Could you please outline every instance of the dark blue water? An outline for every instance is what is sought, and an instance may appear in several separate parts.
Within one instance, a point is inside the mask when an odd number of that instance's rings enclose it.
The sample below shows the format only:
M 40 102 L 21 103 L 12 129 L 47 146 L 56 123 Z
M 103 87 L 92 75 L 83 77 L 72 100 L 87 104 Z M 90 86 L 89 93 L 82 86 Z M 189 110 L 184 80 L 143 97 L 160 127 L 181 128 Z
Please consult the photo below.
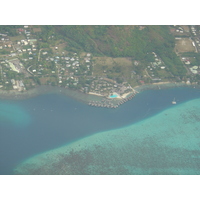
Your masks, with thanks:
M 165 109 L 176 105 L 172 105 L 171 102 L 175 96 L 178 104 L 197 98 L 200 98 L 200 90 L 191 88 L 173 88 L 175 89 L 155 90 L 144 91 L 130 101 L 115 109 L 98 108 L 92 107 L 71 98 L 62 95 L 54 94 L 42 95 L 31 99 L 18 101 L 9 101 L 1 100 L 0 102 L 6 109 L 0 108 L 0 174 L 12 174 L 12 170 L 17 164 L 30 157 L 36 154 L 55 148 L 100 131 L 108 130 L 129 125 L 158 113 Z M 13 107 L 9 111 L 8 107 Z

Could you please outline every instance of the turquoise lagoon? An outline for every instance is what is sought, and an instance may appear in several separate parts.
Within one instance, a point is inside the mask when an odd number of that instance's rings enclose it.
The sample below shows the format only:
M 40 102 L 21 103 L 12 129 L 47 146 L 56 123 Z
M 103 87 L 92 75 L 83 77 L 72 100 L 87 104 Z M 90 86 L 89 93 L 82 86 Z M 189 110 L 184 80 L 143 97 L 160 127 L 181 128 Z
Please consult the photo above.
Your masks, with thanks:
M 15 169 L 16 174 L 95 174 L 106 174 L 114 175 L 118 174 L 149 175 L 160 174 L 164 175 L 183 174 L 189 174 L 196 175 L 200 174 L 200 111 L 200 99 L 196 99 L 182 104 L 178 106 L 166 109 L 158 114 L 129 126 L 122 128 L 108 131 L 100 132 L 59 148 L 44 153 L 29 159 Z
M 200 108 L 200 90 L 192 88 L 172 88 L 174 89 L 152 90 L 144 91 L 137 95 L 131 100 L 116 109 L 111 109 L 91 107 L 67 96 L 55 94 L 47 94 L 26 100 L 12 101 L 0 100 L 2 104 L 8 104 L 15 107 L 12 111 L 12 117 L 6 116 L 4 106 L 0 111 L 0 174 L 200 174 L 199 167 L 200 156 L 199 155 L 199 121 L 200 117 L 198 111 Z M 172 105 L 171 103 L 175 96 L 178 105 Z M 19 122 L 17 122 L 17 116 L 21 116 Z

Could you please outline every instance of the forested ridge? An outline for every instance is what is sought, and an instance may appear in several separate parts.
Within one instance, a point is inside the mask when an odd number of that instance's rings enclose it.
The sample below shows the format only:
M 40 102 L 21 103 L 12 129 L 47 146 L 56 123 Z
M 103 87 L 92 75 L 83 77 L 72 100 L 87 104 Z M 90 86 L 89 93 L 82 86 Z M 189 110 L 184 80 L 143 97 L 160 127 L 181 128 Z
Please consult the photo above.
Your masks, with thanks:
M 124 57 L 131 57 L 136 60 L 145 60 L 149 62 L 153 60 L 153 56 L 150 52 L 154 52 L 159 55 L 164 62 L 169 68 L 172 73 L 180 76 L 185 74 L 185 67 L 184 69 L 182 63 L 174 52 L 175 40 L 174 36 L 170 34 L 169 27 L 160 25 L 148 26 L 135 26 L 113 25 L 92 25 L 88 26 L 80 25 L 69 25 L 67 26 L 44 26 L 43 29 L 44 33 L 54 31 L 56 35 L 63 39 L 67 42 L 67 47 L 65 48 L 69 51 L 82 51 L 91 52 L 97 56 Z

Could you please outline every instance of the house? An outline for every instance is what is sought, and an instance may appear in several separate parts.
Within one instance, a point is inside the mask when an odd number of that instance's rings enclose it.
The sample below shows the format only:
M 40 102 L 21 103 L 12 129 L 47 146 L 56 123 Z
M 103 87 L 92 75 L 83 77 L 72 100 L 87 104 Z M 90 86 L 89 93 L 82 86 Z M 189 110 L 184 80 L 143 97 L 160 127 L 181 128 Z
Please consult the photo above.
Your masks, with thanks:
M 75 77 L 74 80 L 78 82 L 79 78 L 78 80 L 78 77 Z
M 24 40 L 23 39 L 23 44 L 26 45 L 28 45 L 28 41 Z
M 23 32 L 25 30 L 21 28 L 20 28 L 16 30 L 19 32 Z
M 198 66 L 193 66 L 192 68 L 195 70 L 199 69 L 198 68 Z
M 20 87 L 24 87 L 23 81 L 21 80 L 20 79 L 19 84 Z
M 14 90 L 18 89 L 18 86 L 14 85 L 13 84 L 13 88 Z
M 190 68 L 190 69 L 193 74 L 197 74 L 198 73 L 197 70 L 196 70 L 192 68 Z
M 12 57 L 16 56 L 16 53 L 12 53 L 11 55 Z
M 187 60 L 186 59 L 185 64 L 189 65 L 191 63 L 189 62 L 191 61 Z
M 142 80 L 138 81 L 142 84 L 144 84 L 144 81 Z
M 11 82 L 14 86 L 15 84 L 15 80 L 13 79 L 11 79 Z

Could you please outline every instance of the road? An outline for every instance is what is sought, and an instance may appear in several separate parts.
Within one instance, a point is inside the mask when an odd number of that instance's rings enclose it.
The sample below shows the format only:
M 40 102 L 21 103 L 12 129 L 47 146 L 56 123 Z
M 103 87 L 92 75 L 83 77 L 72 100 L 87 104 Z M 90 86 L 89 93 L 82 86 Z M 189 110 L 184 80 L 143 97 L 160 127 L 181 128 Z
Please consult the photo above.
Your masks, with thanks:
M 34 76 L 34 74 L 29 70 L 32 66 L 32 65 L 28 67 L 27 70 L 30 74 Z
M 43 48 L 41 48 L 38 53 L 38 62 L 40 59 L 40 53 L 42 49 L 43 51 Z

